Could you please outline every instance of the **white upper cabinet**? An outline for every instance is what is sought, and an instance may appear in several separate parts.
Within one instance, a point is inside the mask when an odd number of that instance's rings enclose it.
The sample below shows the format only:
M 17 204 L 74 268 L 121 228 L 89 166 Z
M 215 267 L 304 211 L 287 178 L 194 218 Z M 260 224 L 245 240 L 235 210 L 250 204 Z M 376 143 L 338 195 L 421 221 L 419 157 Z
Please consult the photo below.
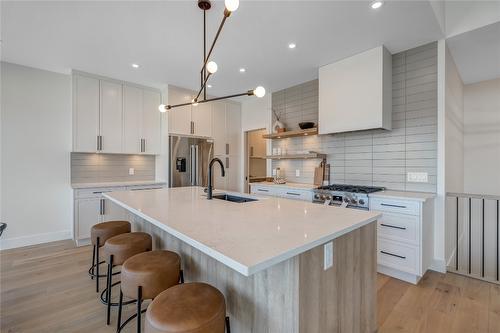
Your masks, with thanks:
M 238 104 L 226 103 L 226 138 L 227 142 L 226 150 L 226 154 L 231 155 L 240 155 L 241 124 L 241 106 Z
M 222 102 L 212 102 L 212 136 L 214 140 L 214 155 L 217 156 L 225 155 L 226 153 L 226 104 Z
M 142 89 L 136 87 L 125 85 L 124 88 L 124 140 L 124 152 L 127 153 L 133 154 L 141 151 L 142 128 L 143 98 L 143 93 Z
M 161 94 L 158 92 L 144 89 L 143 92 L 142 124 L 143 153 L 152 154 L 159 154 L 161 149 L 161 114 L 158 109 L 158 107 L 161 103 Z
M 390 130 L 392 125 L 392 55 L 382 46 L 319 68 L 319 134 L 325 134 L 381 128 Z
M 74 125 L 73 140 L 73 150 L 81 152 L 95 152 L 97 149 L 99 130 L 99 122 L 100 96 L 99 80 L 97 79 L 84 76 L 76 76 L 73 78 L 74 114 L 73 121 Z
M 192 107 L 191 119 L 192 121 L 192 134 L 200 136 L 212 137 L 212 103 L 202 103 Z
M 74 119 L 73 126 L 74 130 L 73 145 L 73 152 L 97 152 L 137 154 L 141 153 L 150 154 L 159 154 L 161 143 L 161 115 L 157 107 L 161 104 L 161 92 L 149 88 L 126 84 L 112 80 L 105 80 L 75 73 L 73 77 Z
M 122 142 L 123 130 L 122 126 L 123 118 L 123 104 L 122 85 L 115 83 L 101 80 L 101 101 L 100 124 L 101 146 L 101 151 L 109 153 L 121 152 L 123 151 Z
M 208 137 L 212 136 L 212 103 L 202 103 L 195 106 L 187 105 L 187 106 L 172 108 L 168 112 L 169 134 L 191 135 Z M 191 101 L 195 97 L 196 93 L 190 90 L 171 86 L 169 89 L 169 94 L 168 103 L 172 105 L 187 103 Z

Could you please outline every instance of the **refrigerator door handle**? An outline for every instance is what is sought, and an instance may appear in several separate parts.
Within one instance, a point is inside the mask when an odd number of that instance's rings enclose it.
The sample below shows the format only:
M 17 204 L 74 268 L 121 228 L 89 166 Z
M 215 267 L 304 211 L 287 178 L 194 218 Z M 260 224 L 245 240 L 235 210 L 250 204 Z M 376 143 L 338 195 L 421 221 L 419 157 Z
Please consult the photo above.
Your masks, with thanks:
M 192 144 L 190 147 L 190 181 L 191 185 L 194 185 L 194 147 Z
M 195 147 L 195 184 L 193 185 L 199 185 L 199 179 L 198 181 L 199 171 L 199 146 L 197 145 L 193 146 Z

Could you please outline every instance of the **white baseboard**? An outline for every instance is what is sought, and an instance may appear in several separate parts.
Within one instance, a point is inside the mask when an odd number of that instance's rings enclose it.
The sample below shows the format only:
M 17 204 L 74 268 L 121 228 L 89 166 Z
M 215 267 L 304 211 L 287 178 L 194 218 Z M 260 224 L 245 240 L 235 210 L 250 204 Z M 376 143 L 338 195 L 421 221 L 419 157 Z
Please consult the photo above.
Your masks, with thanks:
M 72 239 L 72 234 L 71 230 L 66 230 L 62 231 L 52 232 L 12 238 L 0 239 L 0 250 L 3 250 L 15 248 L 27 246 L 39 244 L 68 239 Z
M 418 284 L 419 281 L 421 277 L 414 274 L 412 274 L 395 269 L 387 267 L 382 265 L 378 265 L 377 270 L 378 272 L 392 277 L 398 279 L 402 280 L 406 282 L 414 284 Z
M 435 271 L 442 273 L 446 273 L 446 266 L 447 268 L 446 261 L 443 259 L 437 259 L 435 257 L 429 269 Z

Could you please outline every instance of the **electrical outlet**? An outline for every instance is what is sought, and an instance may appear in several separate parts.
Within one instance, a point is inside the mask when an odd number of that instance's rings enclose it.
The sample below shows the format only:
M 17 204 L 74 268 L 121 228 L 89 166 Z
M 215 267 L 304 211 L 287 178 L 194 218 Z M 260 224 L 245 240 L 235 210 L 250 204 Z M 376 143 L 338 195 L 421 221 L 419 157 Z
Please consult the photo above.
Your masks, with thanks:
M 129 175 L 134 175 L 135 173 L 135 169 L 133 168 L 129 168 Z
M 333 266 L 333 242 L 330 242 L 324 245 L 324 270 L 326 270 Z
M 295 175 L 296 177 L 300 177 L 300 169 L 296 169 L 295 171 Z
M 407 175 L 407 180 L 408 182 L 412 182 L 427 183 L 428 181 L 428 173 L 426 172 L 408 172 Z

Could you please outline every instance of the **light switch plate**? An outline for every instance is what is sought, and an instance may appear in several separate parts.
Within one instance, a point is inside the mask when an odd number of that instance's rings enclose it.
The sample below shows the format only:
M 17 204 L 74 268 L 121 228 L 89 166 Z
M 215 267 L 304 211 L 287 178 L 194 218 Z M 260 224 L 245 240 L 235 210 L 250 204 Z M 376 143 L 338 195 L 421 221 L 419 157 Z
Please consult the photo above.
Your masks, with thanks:
M 408 182 L 412 182 L 427 183 L 428 181 L 428 173 L 426 172 L 408 172 L 407 175 L 407 180 Z
M 135 173 L 135 169 L 133 168 L 129 168 L 129 175 L 134 175 Z
M 295 175 L 296 177 L 300 177 L 300 169 L 296 169 L 295 171 Z
M 324 245 L 324 270 L 326 270 L 333 266 L 333 242 L 330 242 Z

